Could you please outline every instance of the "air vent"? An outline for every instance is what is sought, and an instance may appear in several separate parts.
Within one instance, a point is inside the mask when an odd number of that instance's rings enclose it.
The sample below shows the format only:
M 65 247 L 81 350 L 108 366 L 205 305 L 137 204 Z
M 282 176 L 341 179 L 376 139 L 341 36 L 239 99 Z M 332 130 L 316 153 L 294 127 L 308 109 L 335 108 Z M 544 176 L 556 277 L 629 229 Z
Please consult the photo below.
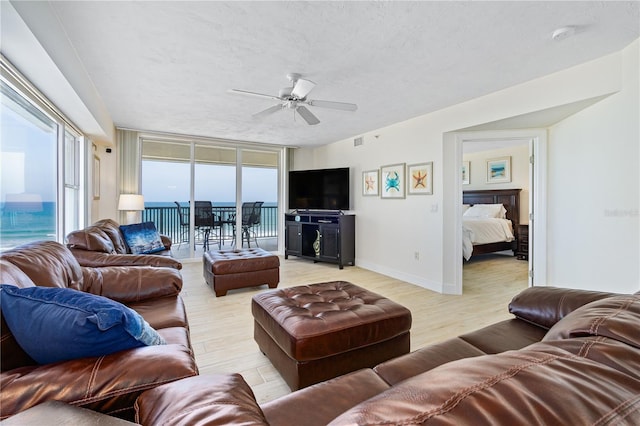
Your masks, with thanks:
M 362 137 L 358 137 L 354 139 L 354 147 L 356 147 L 364 144 L 364 138 Z

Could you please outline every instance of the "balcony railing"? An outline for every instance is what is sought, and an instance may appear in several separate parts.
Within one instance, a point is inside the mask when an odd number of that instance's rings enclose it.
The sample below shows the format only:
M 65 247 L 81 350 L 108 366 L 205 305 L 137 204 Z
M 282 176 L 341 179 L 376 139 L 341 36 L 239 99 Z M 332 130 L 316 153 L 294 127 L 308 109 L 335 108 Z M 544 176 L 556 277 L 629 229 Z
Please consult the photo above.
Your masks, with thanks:
M 177 206 L 172 207 L 146 207 L 142 214 L 142 221 L 153 221 L 159 233 L 169 236 L 175 242 L 180 242 L 185 231 L 181 225 Z M 261 210 L 261 219 L 259 224 L 252 227 L 252 238 L 254 233 L 257 238 L 270 238 L 277 237 L 277 206 L 263 206 Z M 224 222 L 221 231 L 223 240 L 231 240 L 233 236 L 233 227 L 231 222 L 237 212 L 235 206 L 214 206 L 213 211 L 214 217 L 219 218 Z M 185 217 L 189 218 L 189 206 L 180 207 L 181 213 Z

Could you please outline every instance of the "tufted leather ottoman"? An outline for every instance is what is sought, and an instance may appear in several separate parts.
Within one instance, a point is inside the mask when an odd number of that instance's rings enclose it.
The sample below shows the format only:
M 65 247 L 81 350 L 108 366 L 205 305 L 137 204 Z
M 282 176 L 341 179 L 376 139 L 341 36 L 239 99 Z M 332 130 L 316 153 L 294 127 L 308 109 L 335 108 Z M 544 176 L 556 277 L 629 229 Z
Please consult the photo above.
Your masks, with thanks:
M 248 248 L 250 249 L 220 250 L 205 252 L 203 256 L 203 274 L 206 282 L 214 291 L 217 297 L 226 295 L 228 290 L 255 286 L 266 284 L 271 288 L 276 288 L 279 282 L 279 257 L 259 248 Z
M 261 350 L 270 360 L 293 391 L 362 368 L 369 368 L 387 360 L 409 352 L 410 340 L 411 313 L 408 309 L 380 295 L 344 281 L 335 281 L 269 291 L 254 296 L 252 300 L 252 312 L 254 319 L 254 337 Z

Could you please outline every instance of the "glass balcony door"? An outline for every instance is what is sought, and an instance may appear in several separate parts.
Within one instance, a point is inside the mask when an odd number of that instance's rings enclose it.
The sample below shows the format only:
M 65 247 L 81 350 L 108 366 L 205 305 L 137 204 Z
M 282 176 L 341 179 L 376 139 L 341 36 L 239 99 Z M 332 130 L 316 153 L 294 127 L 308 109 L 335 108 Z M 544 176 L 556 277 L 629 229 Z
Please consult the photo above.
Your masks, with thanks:
M 278 152 L 244 149 L 241 150 L 242 176 L 240 213 L 242 217 L 242 230 L 237 237 L 237 245 L 244 247 L 259 247 L 269 251 L 276 251 L 278 247 L 278 189 Z
M 236 148 L 196 143 L 194 161 L 195 166 L 193 183 L 194 189 L 194 202 L 206 207 L 210 204 L 211 211 L 210 215 L 197 206 L 195 221 L 197 234 L 198 233 L 195 246 L 197 254 L 206 249 L 210 250 L 223 248 L 230 249 L 234 246 L 233 235 L 233 224 L 235 219 L 236 181 Z
M 143 140 L 142 147 L 141 182 L 142 193 L 145 201 L 145 208 L 142 221 L 153 221 L 160 233 L 169 236 L 172 240 L 175 248 L 180 250 L 175 252 L 184 258 L 191 256 L 189 248 L 190 242 L 194 241 L 189 208 L 189 202 L 191 198 L 191 143 L 182 141 Z

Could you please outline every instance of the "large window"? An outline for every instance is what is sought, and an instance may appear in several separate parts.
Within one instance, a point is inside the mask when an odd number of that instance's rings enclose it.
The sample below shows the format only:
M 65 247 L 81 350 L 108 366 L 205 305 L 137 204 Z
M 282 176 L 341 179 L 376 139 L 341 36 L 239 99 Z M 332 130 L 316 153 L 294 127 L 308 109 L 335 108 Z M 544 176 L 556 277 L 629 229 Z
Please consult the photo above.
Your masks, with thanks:
M 241 149 L 232 145 L 200 140 L 196 142 L 166 139 L 155 137 L 142 137 L 141 191 L 145 199 L 145 209 L 143 219 L 154 221 L 160 232 L 171 237 L 174 242 L 174 255 L 179 258 L 192 257 L 207 246 L 211 249 L 221 247 L 230 248 L 240 243 L 241 232 L 236 231 L 237 226 L 248 231 L 242 224 L 242 202 L 264 201 L 260 223 L 250 228 L 251 244 L 253 248 L 257 237 L 261 246 L 268 250 L 277 250 L 278 208 L 278 176 L 279 150 Z M 202 202 L 211 204 L 214 221 L 209 224 L 200 217 Z M 241 164 L 240 173 L 242 181 L 238 181 L 238 164 Z M 242 192 L 237 194 L 241 182 Z
M 0 83 L 0 214 L 0 251 L 35 240 L 53 240 L 62 242 L 66 233 L 80 226 L 83 209 L 81 167 L 82 137 L 53 112 L 34 99 L 30 90 L 16 81 L 11 74 L 18 75 L 3 62 Z

